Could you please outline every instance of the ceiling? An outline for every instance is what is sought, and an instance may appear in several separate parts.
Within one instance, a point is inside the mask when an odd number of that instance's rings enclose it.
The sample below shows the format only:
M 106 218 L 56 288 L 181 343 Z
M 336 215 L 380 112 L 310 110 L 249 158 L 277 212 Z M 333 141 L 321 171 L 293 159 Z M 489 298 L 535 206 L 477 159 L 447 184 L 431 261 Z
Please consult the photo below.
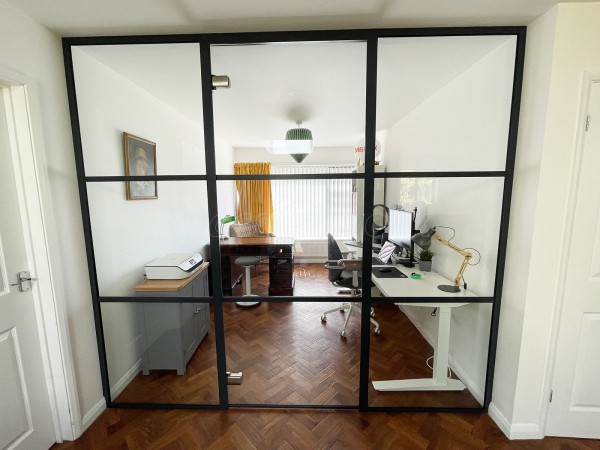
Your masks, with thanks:
M 82 36 L 203 33 L 287 30 L 459 26 L 526 25 L 556 4 L 559 0 L 343 0 L 288 2 L 269 0 L 230 0 L 226 2 L 210 0 L 6 0 L 35 20 L 62 36 Z M 235 147 L 263 147 L 268 139 L 283 139 L 285 132 L 299 120 L 312 131 L 317 147 L 353 146 L 364 131 L 365 43 L 320 43 L 311 44 L 216 47 L 212 49 L 212 73 L 231 76 L 232 89 L 214 91 L 215 132 L 218 139 L 226 136 L 228 143 Z M 380 46 L 379 86 L 389 87 L 378 98 L 378 130 L 382 130 L 402 117 L 505 41 L 506 37 L 493 36 L 476 38 L 445 38 L 442 45 L 437 38 L 406 39 L 389 49 L 394 58 L 385 58 L 386 46 Z M 197 45 L 192 44 L 85 47 L 84 51 L 190 119 L 201 121 L 200 65 Z
M 231 0 L 225 1 L 207 0 L 6 0 L 43 25 L 63 36 L 202 33 L 319 29 L 456 26 L 526 25 L 556 4 L 559 0 L 330 0 L 279 1 L 275 0 Z
M 234 147 L 267 147 L 270 139 L 284 139 L 286 131 L 299 121 L 313 132 L 315 147 L 354 146 L 363 135 L 365 126 L 366 44 L 362 42 L 322 42 L 242 46 L 213 46 L 211 50 L 212 73 L 229 75 L 232 88 L 213 91 L 214 118 L 216 138 Z M 509 36 L 444 37 L 387 39 L 381 41 L 379 52 L 377 112 L 377 127 L 380 132 L 388 128 L 496 48 L 516 38 Z M 202 123 L 202 103 L 199 52 L 197 44 L 83 46 L 73 53 L 83 52 L 124 77 L 192 121 Z

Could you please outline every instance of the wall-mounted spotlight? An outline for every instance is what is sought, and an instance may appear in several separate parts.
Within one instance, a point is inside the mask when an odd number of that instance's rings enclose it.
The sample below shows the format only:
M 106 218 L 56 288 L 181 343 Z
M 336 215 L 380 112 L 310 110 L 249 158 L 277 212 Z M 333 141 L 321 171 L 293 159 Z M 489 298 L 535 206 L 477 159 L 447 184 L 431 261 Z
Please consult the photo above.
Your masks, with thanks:
M 224 75 L 212 75 L 212 89 L 215 90 L 219 88 L 230 88 L 230 80 L 228 76 Z

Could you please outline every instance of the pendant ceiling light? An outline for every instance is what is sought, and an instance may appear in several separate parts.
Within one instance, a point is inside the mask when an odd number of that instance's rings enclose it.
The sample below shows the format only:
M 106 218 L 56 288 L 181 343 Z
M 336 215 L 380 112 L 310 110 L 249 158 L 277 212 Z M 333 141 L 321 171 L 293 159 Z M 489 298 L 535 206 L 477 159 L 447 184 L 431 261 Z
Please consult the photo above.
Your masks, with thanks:
M 313 149 L 313 139 L 311 130 L 301 127 L 302 122 L 297 122 L 298 128 L 291 129 L 287 131 L 285 141 L 286 139 L 286 147 L 289 153 L 297 163 L 301 163 L 305 159 L 307 155 L 311 153 Z

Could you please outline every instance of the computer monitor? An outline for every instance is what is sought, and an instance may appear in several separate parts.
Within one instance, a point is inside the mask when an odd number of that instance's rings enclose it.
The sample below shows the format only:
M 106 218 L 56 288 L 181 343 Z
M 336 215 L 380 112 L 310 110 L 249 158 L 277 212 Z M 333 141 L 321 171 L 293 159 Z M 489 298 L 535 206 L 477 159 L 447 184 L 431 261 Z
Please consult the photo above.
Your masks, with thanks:
M 414 245 L 411 239 L 415 232 L 415 222 L 413 212 L 409 211 L 390 210 L 389 215 L 388 236 L 388 240 L 404 250 L 410 262 L 414 262 Z

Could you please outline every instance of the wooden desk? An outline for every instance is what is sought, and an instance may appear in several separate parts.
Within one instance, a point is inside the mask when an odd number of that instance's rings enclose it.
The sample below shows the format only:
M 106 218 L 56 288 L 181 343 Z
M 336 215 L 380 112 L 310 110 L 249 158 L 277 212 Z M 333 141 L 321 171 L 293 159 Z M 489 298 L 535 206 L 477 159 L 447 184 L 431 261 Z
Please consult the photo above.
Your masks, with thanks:
M 294 287 L 294 267 L 293 263 L 294 247 L 294 239 L 281 237 L 257 237 L 235 238 L 231 237 L 220 241 L 223 296 L 232 296 L 233 288 L 237 281 L 237 277 L 232 277 L 232 273 L 236 275 L 239 271 L 234 262 L 236 257 L 243 256 L 269 256 L 269 295 L 278 296 L 292 296 Z

